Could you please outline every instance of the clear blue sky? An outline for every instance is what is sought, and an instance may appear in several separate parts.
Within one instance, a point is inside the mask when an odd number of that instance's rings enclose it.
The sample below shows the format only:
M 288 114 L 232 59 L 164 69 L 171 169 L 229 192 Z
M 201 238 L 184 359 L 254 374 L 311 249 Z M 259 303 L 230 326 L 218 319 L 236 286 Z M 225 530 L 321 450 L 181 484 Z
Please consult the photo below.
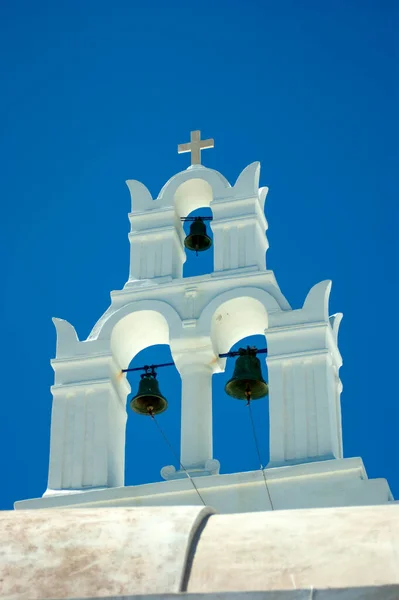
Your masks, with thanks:
M 226 0 L 193 2 L 72 0 L 55 2 L 14 0 L 0 7 L 1 136 L 0 147 L 2 210 L 2 387 L 0 430 L 1 481 L 0 508 L 11 508 L 15 500 L 40 496 L 46 489 L 53 372 L 48 361 L 56 354 L 52 315 L 70 320 L 83 340 L 109 304 L 109 291 L 122 288 L 128 276 L 128 219 L 130 199 L 125 179 L 142 180 L 155 196 L 167 179 L 188 165 L 188 155 L 177 156 L 176 144 L 188 141 L 189 130 L 200 129 L 205 137 L 215 137 L 216 148 L 203 153 L 204 163 L 233 181 L 251 161 L 262 161 L 261 184 L 271 187 L 266 204 L 270 246 L 267 260 L 291 306 L 299 308 L 312 285 L 327 278 L 333 279 L 330 312 L 344 312 L 339 345 L 344 360 L 342 405 L 345 456 L 363 456 L 369 477 L 387 477 L 396 498 L 399 494 L 397 307 L 398 236 L 397 187 L 393 172 L 398 157 L 395 101 L 394 2 L 363 0 L 308 1 Z M 228 374 L 214 378 L 215 455 L 225 472 L 257 469 L 257 460 L 243 406 L 222 394 Z M 160 467 L 174 462 L 150 420 L 128 412 L 126 482 L 133 485 L 159 479 Z M 171 404 L 161 423 L 176 448 L 179 444 L 179 378 L 174 368 L 160 373 L 161 389 Z M 264 463 L 268 460 L 267 401 L 258 402 L 255 413 Z M 169 358 L 168 347 L 143 350 L 133 365 Z M 209 257 L 190 260 L 184 275 L 209 271 Z M 138 377 L 130 377 L 135 390 Z

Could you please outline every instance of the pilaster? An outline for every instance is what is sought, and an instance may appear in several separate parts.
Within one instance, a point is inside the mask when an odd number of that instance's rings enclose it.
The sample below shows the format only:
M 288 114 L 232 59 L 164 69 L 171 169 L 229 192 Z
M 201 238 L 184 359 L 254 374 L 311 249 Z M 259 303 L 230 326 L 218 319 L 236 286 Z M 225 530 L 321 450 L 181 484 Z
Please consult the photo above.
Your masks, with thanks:
M 47 493 L 57 490 L 75 490 L 124 486 L 124 453 L 126 418 L 125 399 L 130 387 L 125 378 L 119 378 L 115 375 L 116 369 L 111 356 L 97 356 L 97 357 L 73 359 L 56 359 L 52 361 L 56 382 L 52 389 L 53 401 L 51 427 L 49 476 Z
M 266 252 L 268 248 L 268 242 L 265 233 L 267 222 L 262 210 L 258 196 L 254 197 L 216 200 L 212 203 L 213 219 L 211 226 L 214 236 L 215 251 L 214 256 L 214 272 L 241 269 L 266 271 Z
M 338 373 L 342 361 L 329 323 L 320 322 L 273 328 L 267 331 L 270 410 L 270 466 L 325 459 L 342 458 L 342 434 L 340 404 L 340 395 L 342 388 Z
M 150 210 L 140 213 L 130 213 L 129 218 L 131 225 L 131 230 L 129 237 L 131 247 L 129 281 L 148 279 L 153 279 L 160 282 L 182 277 L 184 263 L 186 258 L 179 232 L 181 226 L 177 219 L 174 208 L 164 208 L 156 210 Z

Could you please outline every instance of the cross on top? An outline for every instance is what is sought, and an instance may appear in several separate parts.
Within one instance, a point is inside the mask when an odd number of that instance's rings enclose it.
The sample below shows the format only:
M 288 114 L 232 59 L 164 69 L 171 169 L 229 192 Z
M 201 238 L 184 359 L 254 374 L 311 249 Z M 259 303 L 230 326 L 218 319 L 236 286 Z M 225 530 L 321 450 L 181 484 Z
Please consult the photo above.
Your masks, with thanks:
M 190 143 L 180 144 L 178 146 L 178 154 L 182 153 L 191 152 L 191 165 L 201 165 L 201 150 L 215 147 L 214 146 L 214 139 L 202 140 L 200 138 L 200 130 L 190 132 Z

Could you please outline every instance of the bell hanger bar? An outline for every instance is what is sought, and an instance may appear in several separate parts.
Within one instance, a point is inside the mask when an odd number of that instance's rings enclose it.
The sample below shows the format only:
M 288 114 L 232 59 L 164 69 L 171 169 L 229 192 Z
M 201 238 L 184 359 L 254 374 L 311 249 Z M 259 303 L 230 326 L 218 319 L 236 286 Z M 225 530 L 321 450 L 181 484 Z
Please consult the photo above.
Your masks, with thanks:
M 145 365 L 140 367 L 136 367 L 132 368 L 122 369 L 122 373 L 145 370 L 144 371 L 152 370 L 163 367 L 174 366 L 175 364 L 173 361 L 168 363 L 159 364 L 153 365 Z M 235 357 L 240 355 L 240 351 L 230 351 L 230 352 L 219 354 L 219 358 Z M 267 348 L 262 349 L 258 349 L 254 348 L 249 348 L 256 354 L 262 353 L 265 354 L 268 352 Z
M 174 362 L 169 362 L 171 363 L 166 363 L 154 365 L 145 365 L 141 367 L 122 369 L 122 373 L 124 373 L 134 371 L 139 371 L 143 370 L 147 372 L 151 370 L 154 374 L 155 369 L 162 367 L 173 366 L 174 366 Z
M 239 356 L 242 354 L 242 348 L 240 352 L 240 350 L 236 351 L 231 351 L 226 353 L 218 354 L 219 358 L 223 358 Z M 251 347 L 250 349 L 249 345 L 245 351 L 246 352 L 250 351 L 251 354 L 255 354 L 255 355 L 260 353 L 263 354 L 267 354 L 268 351 L 267 348 L 262 349 L 258 349 L 255 347 Z
M 180 217 L 180 220 L 183 221 L 194 221 L 198 220 L 205 221 L 209 221 L 213 220 L 213 217 L 211 216 L 200 216 L 192 217 L 188 216 L 186 217 Z

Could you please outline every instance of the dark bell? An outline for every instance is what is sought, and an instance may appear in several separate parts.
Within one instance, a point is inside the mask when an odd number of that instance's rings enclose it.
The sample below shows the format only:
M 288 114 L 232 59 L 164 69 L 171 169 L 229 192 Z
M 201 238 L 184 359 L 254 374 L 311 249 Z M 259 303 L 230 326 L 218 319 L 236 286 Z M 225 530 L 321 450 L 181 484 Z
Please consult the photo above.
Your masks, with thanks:
M 239 350 L 240 356 L 237 358 L 232 378 L 225 384 L 225 392 L 232 397 L 237 399 L 248 400 L 258 399 L 268 395 L 268 385 L 264 380 L 262 375 L 260 362 L 256 355 L 256 349 L 252 349 L 247 346 L 247 349 L 241 348 Z
M 159 414 L 165 411 L 168 405 L 166 400 L 162 395 L 159 389 L 159 385 L 155 373 L 146 373 L 140 376 L 141 378 L 137 395 L 131 400 L 130 405 L 132 410 L 139 414 L 146 415 L 154 415 Z
M 207 250 L 211 247 L 212 243 L 211 238 L 207 235 L 206 226 L 204 222 L 200 217 L 196 217 L 194 221 L 190 224 L 190 231 L 189 235 L 185 238 L 184 243 L 185 247 L 190 250 L 194 251 L 199 252 Z

